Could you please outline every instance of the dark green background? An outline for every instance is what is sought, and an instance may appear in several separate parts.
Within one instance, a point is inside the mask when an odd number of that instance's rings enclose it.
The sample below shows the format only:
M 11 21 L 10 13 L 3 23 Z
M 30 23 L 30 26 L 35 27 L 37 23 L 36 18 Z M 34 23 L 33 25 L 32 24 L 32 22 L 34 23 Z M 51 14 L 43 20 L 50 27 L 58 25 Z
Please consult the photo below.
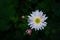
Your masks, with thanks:
M 0 0 L 0 40 L 60 40 L 60 1 L 58 0 Z M 29 26 L 26 24 L 28 24 L 26 19 L 22 19 L 21 17 L 22 15 L 26 16 L 30 15 L 31 12 L 36 10 L 41 10 L 45 13 L 43 14 L 46 14 L 48 17 L 47 21 L 46 19 L 47 25 L 44 30 L 40 31 L 42 30 L 36 31 L 33 30 L 32 35 L 28 36 L 30 35 L 26 34 L 26 31 L 25 33 L 26 29 L 29 29 Z

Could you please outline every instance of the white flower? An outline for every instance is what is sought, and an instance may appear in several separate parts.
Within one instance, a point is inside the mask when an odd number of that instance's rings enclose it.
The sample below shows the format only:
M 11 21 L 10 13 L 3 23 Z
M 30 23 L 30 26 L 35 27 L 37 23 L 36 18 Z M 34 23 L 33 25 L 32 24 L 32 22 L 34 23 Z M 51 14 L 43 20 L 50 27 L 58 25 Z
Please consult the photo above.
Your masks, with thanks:
M 40 30 L 44 29 L 44 28 L 47 24 L 48 23 L 44 21 L 49 17 L 44 17 L 47 15 L 42 13 L 44 12 L 40 11 L 39 13 L 39 10 L 34 11 L 36 12 L 32 12 L 31 16 L 28 16 L 28 25 L 30 25 L 31 29 L 39 30 L 40 28 Z

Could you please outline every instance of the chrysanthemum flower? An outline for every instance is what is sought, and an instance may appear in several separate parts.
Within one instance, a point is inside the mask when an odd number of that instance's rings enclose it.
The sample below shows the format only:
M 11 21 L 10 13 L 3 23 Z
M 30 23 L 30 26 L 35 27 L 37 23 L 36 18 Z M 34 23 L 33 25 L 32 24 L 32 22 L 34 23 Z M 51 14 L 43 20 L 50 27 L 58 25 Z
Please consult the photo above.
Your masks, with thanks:
M 37 10 L 35 12 L 31 12 L 33 13 L 29 16 L 28 17 L 28 25 L 30 25 L 31 29 L 39 30 L 40 28 L 40 30 L 44 29 L 44 28 L 47 24 L 48 23 L 44 21 L 49 17 L 44 17 L 47 15 L 42 13 L 44 12 Z

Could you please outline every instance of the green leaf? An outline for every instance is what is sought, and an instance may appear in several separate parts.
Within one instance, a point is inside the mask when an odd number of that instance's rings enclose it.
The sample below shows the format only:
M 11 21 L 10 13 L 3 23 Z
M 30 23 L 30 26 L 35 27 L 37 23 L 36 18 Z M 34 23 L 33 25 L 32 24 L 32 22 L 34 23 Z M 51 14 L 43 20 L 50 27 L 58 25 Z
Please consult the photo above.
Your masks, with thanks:
M 22 28 L 20 29 L 24 30 L 29 27 L 25 24 L 19 24 L 18 28 Z
M 45 33 L 46 36 L 49 36 L 49 31 L 46 30 Z

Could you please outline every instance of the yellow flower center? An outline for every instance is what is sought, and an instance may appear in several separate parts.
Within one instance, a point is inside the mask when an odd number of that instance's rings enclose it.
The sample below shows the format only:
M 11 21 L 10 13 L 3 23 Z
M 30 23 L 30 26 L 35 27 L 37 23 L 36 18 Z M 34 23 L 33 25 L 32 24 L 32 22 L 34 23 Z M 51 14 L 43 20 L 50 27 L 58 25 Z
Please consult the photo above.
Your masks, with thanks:
M 41 22 L 41 19 L 39 18 L 35 18 L 34 22 L 35 20 L 35 24 L 36 22 L 37 24 Z

